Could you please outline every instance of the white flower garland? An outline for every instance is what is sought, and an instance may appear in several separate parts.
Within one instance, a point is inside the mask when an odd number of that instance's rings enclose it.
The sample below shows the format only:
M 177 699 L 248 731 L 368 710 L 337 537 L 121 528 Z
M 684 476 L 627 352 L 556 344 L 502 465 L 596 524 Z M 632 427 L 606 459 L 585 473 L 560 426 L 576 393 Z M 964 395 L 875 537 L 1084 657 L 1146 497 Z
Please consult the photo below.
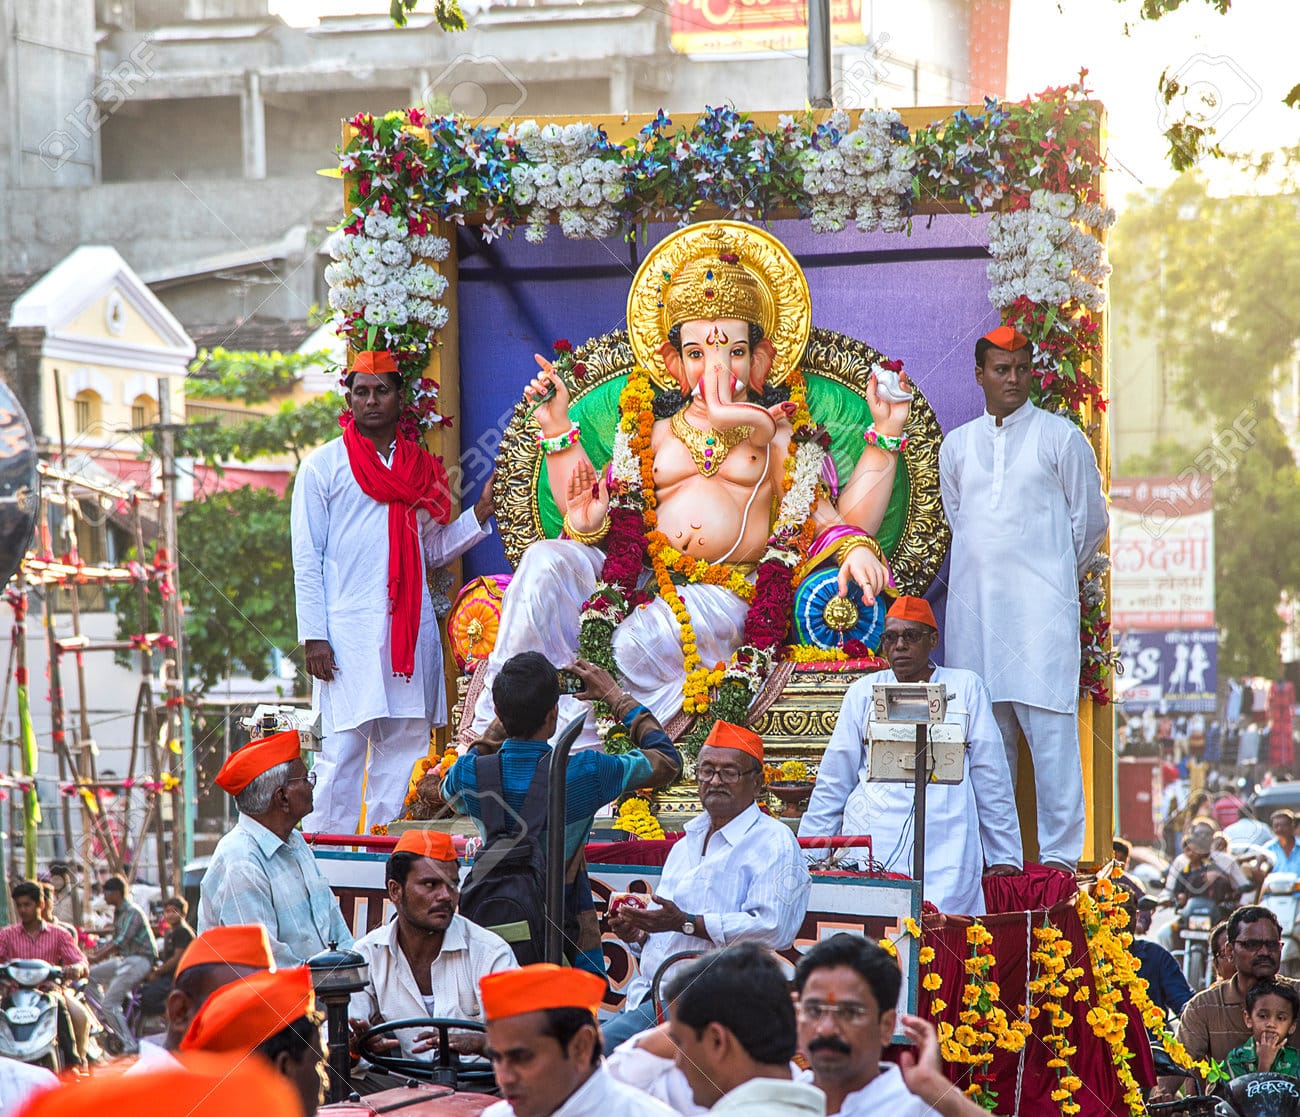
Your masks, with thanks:
M 911 144 L 895 135 L 895 128 L 902 125 L 901 115 L 891 110 L 863 110 L 856 128 L 849 131 L 850 115 L 836 110 L 828 122 L 840 135 L 837 143 L 824 149 L 804 148 L 798 158 L 804 173 L 804 188 L 811 205 L 811 225 L 814 232 L 839 232 L 852 220 L 860 232 L 903 232 L 907 226 L 907 206 L 918 156 Z
M 1061 305 L 1073 299 L 1094 312 L 1106 304 L 1102 285 L 1111 271 L 1101 242 L 1090 230 L 1105 230 L 1115 221 L 1115 211 L 1092 205 L 1080 205 L 1072 195 L 1038 190 L 1031 195 L 1029 208 L 992 216 L 989 226 L 989 249 L 993 258 L 986 271 L 991 284 L 988 299 L 997 308 L 1009 306 L 1022 295 L 1039 304 Z
M 448 279 L 426 261 L 441 262 L 447 259 L 451 248 L 446 238 L 434 235 L 411 236 L 404 220 L 377 210 L 364 215 L 361 230 L 356 234 L 342 233 L 333 238 L 331 249 L 332 263 L 325 268 L 325 278 L 329 286 L 328 306 L 344 315 L 358 315 L 369 325 L 377 327 L 386 347 L 392 347 L 398 341 L 390 331 L 415 322 L 432 332 L 444 327 L 449 319 L 449 311 L 441 301 L 448 288 Z M 403 338 L 402 344 L 409 345 L 409 338 Z
M 614 235 L 619 227 L 617 204 L 623 199 L 622 167 L 617 158 L 602 159 L 590 151 L 602 140 L 598 128 L 590 123 L 576 123 L 563 126 L 552 123 L 539 127 L 535 119 L 519 124 L 513 133 L 527 162 L 518 162 L 510 171 L 511 196 L 518 207 L 529 207 L 525 236 L 529 243 L 543 243 L 553 219 L 558 222 L 563 235 L 572 239 L 600 239 Z

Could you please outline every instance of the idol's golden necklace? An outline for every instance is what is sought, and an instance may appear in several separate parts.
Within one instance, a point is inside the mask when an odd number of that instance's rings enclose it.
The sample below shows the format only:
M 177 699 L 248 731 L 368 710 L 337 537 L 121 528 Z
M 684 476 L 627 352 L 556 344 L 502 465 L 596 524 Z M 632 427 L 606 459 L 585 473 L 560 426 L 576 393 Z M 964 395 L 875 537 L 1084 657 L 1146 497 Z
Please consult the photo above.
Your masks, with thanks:
M 743 425 L 727 431 L 718 431 L 711 427 L 706 430 L 701 430 L 688 423 L 684 409 L 674 413 L 670 420 L 670 428 L 672 432 L 690 453 L 700 474 L 709 478 L 716 473 L 732 449 L 752 434 L 753 426 Z

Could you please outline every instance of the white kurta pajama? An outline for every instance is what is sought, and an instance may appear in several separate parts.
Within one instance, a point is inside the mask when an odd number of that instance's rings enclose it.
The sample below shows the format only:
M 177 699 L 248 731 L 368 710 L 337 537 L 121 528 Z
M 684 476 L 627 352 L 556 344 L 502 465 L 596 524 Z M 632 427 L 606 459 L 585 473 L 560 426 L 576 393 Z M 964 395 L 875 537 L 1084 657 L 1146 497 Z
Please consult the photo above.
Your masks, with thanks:
M 944 508 L 953 532 L 945 632 L 946 662 L 980 674 L 988 686 L 1008 754 L 1011 779 L 1016 777 L 1017 728 L 1025 732 L 1035 767 L 1040 860 L 1076 864 L 1082 852 L 1085 819 L 1077 724 L 1078 680 L 1080 665 L 1078 579 L 1107 533 L 1108 517 L 1095 456 L 1084 434 L 1068 420 L 1027 403 L 999 423 L 987 413 L 947 434 L 940 451 L 940 476 Z
M 965 778 L 957 785 L 930 783 L 926 795 L 924 894 L 942 913 L 983 914 L 985 910 L 981 882 L 984 866 L 996 864 L 1023 865 L 1019 827 L 1002 739 L 984 683 L 972 671 L 936 667 L 929 681 L 944 684 L 950 692 L 947 721 L 966 725 L 968 743 Z M 889 871 L 912 873 L 914 784 L 867 782 L 869 747 L 867 739 L 874 683 L 897 682 L 894 672 L 886 670 L 856 681 L 846 692 L 834 731 L 823 756 L 811 799 L 799 827 L 800 838 L 869 834 L 873 839 L 873 857 Z
M 539 651 L 557 666 L 567 666 L 577 657 L 580 608 L 594 590 L 605 561 L 604 551 L 569 540 L 542 540 L 529 545 L 505 593 L 497 640 L 484 668 L 486 675 L 472 722 L 475 732 L 481 732 L 495 716 L 490 685 L 506 660 L 523 651 Z M 685 672 L 680 628 L 669 606 L 659 597 L 633 611 L 614 631 L 613 648 L 626 689 L 663 724 L 681 710 Z M 699 656 L 706 663 L 727 662 L 741 643 L 748 606 L 738 596 L 721 587 L 698 584 L 678 586 L 696 632 Z M 561 695 L 557 734 L 588 705 Z M 575 747 L 594 747 L 599 743 L 590 717 Z
M 353 474 L 342 437 L 315 450 L 301 465 L 294 484 L 291 523 L 299 641 L 328 639 L 337 665 L 333 682 L 313 681 L 313 704 L 322 714 L 323 747 L 314 764 L 318 775 L 313 812 L 302 823 L 307 831 L 351 834 L 372 823 L 387 823 L 400 814 L 414 763 L 427 754 L 430 728 L 447 722 L 439 626 L 423 576 L 419 634 L 414 653 L 414 669 L 410 679 L 392 674 L 390 642 L 388 507 L 365 494 Z M 447 526 L 420 512 L 423 570 L 447 564 L 491 533 L 469 509 Z M 391 454 L 380 459 L 390 465 Z

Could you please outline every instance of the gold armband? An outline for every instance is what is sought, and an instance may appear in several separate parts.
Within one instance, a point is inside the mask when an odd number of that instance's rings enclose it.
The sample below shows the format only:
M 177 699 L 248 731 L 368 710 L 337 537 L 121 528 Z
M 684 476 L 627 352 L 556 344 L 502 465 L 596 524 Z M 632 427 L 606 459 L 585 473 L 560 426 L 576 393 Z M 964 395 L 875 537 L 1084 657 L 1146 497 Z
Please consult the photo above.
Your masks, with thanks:
M 588 532 L 577 529 L 571 522 L 566 511 L 563 520 L 563 531 L 570 538 L 585 545 L 596 545 L 603 541 L 608 534 L 610 526 L 610 520 L 608 512 L 601 524 L 596 530 Z
M 837 564 L 842 566 L 851 550 L 861 547 L 867 547 L 883 565 L 887 565 L 887 561 L 882 549 L 873 537 L 865 533 L 852 536 L 845 540 L 837 546 L 835 551 Z

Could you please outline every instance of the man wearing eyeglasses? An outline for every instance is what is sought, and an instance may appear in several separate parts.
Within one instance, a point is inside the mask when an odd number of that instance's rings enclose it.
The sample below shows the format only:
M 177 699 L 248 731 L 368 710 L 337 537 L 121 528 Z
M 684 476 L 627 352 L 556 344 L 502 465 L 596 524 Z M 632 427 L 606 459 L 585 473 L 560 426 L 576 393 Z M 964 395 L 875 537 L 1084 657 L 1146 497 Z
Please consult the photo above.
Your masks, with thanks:
M 949 691 L 947 720 L 965 726 L 967 743 L 965 779 L 958 785 L 932 784 L 927 788 L 924 897 L 945 913 L 983 914 L 985 910 L 981 881 L 982 875 L 1011 875 L 1023 869 L 1019 824 L 1002 739 L 985 685 L 972 671 L 935 666 L 930 658 L 938 642 L 937 624 L 929 604 L 922 598 L 902 596 L 890 607 L 880 645 L 891 668 L 855 682 L 846 692 L 835 729 L 823 757 L 807 811 L 799 824 L 800 838 L 846 835 L 871 835 L 873 856 L 887 870 L 911 872 L 915 794 L 911 784 L 871 782 L 867 779 L 873 686 L 878 683 L 943 683 Z
M 895 1029 L 901 978 L 898 962 L 877 945 L 858 935 L 839 933 L 817 943 L 800 960 L 795 972 L 798 1048 L 810 1062 L 814 1084 L 825 1093 L 827 1115 L 845 1117 L 884 1113 L 892 1117 L 983 1117 L 984 1112 L 944 1075 L 935 1028 L 921 1017 L 902 1016 L 902 1027 L 915 1049 L 901 1057 L 899 1065 L 881 1061 L 882 1048 L 891 1042 Z
M 353 941 L 331 889 L 297 826 L 312 811 L 315 776 L 302 761 L 298 731 L 288 731 L 255 741 L 231 754 L 217 775 L 215 783 L 234 798 L 241 815 L 234 828 L 219 841 L 202 881 L 197 930 L 237 924 L 259 924 L 266 928 L 275 964 L 282 968 L 299 966 L 333 942 L 349 947 Z
M 796 838 L 784 824 L 759 810 L 756 801 L 764 786 L 762 737 L 746 728 L 716 721 L 697 757 L 696 776 L 705 813 L 684 824 L 684 835 L 669 852 L 652 905 L 644 909 L 622 906 L 609 919 L 609 928 L 639 952 L 640 971 L 627 988 L 623 1013 L 602 1027 L 607 1053 L 625 1040 L 656 1023 L 650 985 L 664 963 L 679 953 L 703 954 L 744 940 L 780 950 L 791 946 L 806 914 L 811 878 Z
M 1236 968 L 1235 976 L 1198 993 L 1186 1004 L 1179 1022 L 1178 1037 L 1193 1059 L 1211 1058 L 1222 1061 L 1231 1049 L 1251 1037 L 1251 1031 L 1245 1013 L 1245 995 L 1257 982 L 1275 980 L 1300 988 L 1300 983 L 1279 976 L 1282 930 L 1274 914 L 1262 906 L 1251 905 L 1236 909 L 1228 920 L 1227 940 Z

